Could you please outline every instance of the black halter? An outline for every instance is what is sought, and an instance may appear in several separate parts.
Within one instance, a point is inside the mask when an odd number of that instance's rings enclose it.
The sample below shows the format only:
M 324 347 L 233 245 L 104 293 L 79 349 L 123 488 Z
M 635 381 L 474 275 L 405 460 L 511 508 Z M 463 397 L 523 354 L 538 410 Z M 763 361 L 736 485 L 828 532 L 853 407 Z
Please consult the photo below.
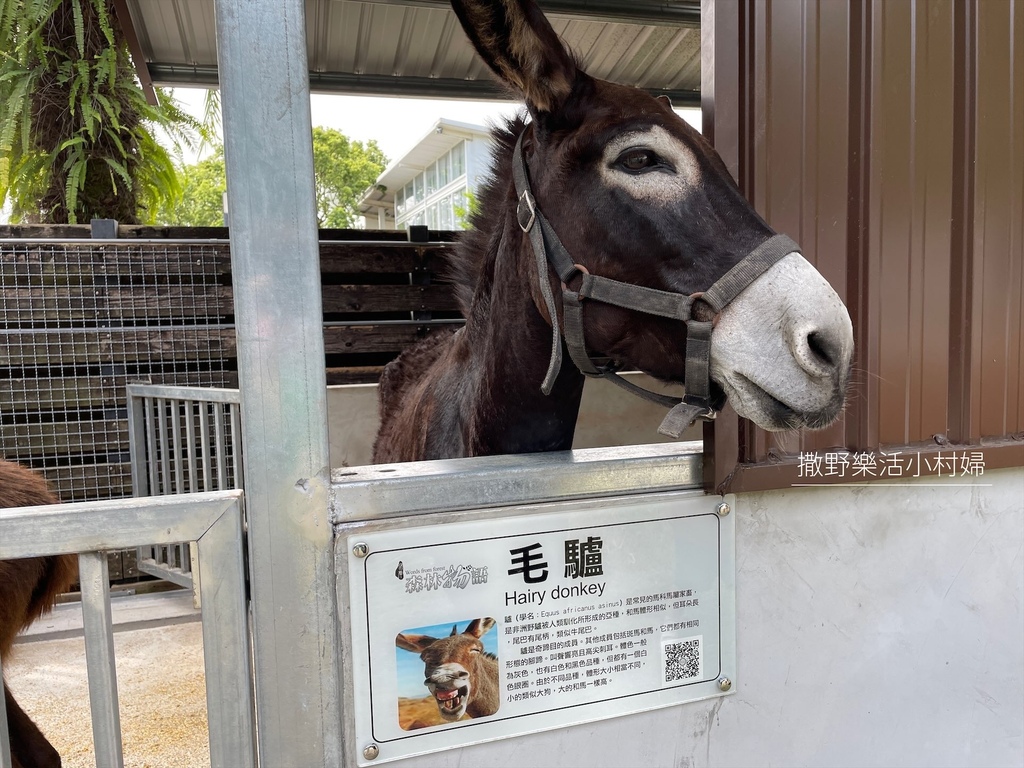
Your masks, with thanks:
M 561 279 L 566 345 L 574 364 L 586 376 L 604 378 L 641 397 L 671 409 L 659 428 L 660 433 L 676 438 L 699 419 L 712 420 L 724 405 L 724 396 L 712 396 L 710 374 L 710 346 L 714 321 L 697 321 L 692 316 L 693 305 L 699 300 L 708 306 L 716 317 L 743 289 L 789 253 L 799 252 L 799 246 L 785 235 L 777 234 L 766 239 L 704 292 L 692 295 L 662 291 L 590 274 L 584 267 L 574 262 L 549 223 L 539 210 L 529 184 L 528 172 L 522 153 L 523 134 L 519 135 L 513 154 L 513 176 L 518 198 L 517 217 L 520 228 L 528 235 L 536 256 L 541 289 L 551 321 L 553 334 L 550 363 L 542 386 L 543 394 L 549 394 L 560 369 L 562 355 L 559 322 L 550 283 L 546 276 L 549 263 Z M 582 311 L 584 298 L 684 322 L 686 326 L 685 397 L 677 398 L 652 392 L 619 377 L 615 363 L 592 358 L 586 349 Z M 581 275 L 579 290 L 570 290 L 568 283 Z

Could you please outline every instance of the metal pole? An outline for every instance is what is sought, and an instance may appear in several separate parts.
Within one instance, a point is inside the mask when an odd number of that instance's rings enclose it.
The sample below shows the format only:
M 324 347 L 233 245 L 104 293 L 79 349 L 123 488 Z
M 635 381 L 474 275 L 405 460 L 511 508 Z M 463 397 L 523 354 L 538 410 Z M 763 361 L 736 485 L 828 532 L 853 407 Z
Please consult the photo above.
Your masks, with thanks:
M 325 371 L 304 10 L 302 0 L 216 0 L 216 25 L 231 226 L 230 230 L 247 503 L 259 752 L 262 766 L 339 765 L 342 761 L 337 652 L 337 627 L 328 504 L 329 477 Z
M 4 689 L 2 659 L 0 659 L 0 768 L 10 768 L 13 764 L 9 736 L 5 696 Z
M 102 551 L 79 554 L 79 566 L 86 655 L 96 763 L 97 768 L 112 768 L 123 766 L 122 739 L 119 713 L 109 588 L 109 578 L 107 552 Z

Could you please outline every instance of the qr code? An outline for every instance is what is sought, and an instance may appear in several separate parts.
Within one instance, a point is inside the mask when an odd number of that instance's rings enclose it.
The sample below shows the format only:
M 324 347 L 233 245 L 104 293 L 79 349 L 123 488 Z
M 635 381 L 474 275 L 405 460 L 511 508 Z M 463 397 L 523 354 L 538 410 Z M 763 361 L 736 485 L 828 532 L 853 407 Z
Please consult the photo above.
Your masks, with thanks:
M 665 677 L 665 683 L 670 683 L 698 678 L 701 676 L 702 666 L 702 637 L 698 636 L 681 640 L 663 642 L 663 654 Z

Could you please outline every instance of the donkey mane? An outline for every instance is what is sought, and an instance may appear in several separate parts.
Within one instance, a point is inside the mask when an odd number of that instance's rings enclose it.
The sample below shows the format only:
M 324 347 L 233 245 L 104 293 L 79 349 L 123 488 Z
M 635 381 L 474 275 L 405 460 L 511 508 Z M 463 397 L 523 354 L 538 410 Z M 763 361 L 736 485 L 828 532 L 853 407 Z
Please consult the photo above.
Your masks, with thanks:
M 509 192 L 509 181 L 512 175 L 512 152 L 517 139 L 527 124 L 524 115 L 520 114 L 499 125 L 492 126 L 491 134 L 494 142 L 491 151 L 491 168 L 480 188 L 477 209 L 470 217 L 470 228 L 458 238 L 446 277 L 453 283 L 455 296 L 463 316 L 468 319 L 473 311 L 474 300 L 478 299 L 487 303 L 476 310 L 486 312 L 489 308 L 490 287 L 485 283 L 493 273 L 492 265 L 497 257 L 501 236 L 505 223 L 505 199 Z M 489 290 L 479 291 L 482 286 Z

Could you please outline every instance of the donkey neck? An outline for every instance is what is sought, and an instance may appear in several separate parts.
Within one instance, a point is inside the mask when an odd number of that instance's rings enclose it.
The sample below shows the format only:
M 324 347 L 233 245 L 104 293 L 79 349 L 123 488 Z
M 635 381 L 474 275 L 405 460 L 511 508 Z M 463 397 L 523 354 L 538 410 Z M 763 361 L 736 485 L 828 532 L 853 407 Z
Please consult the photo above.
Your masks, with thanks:
M 551 327 L 538 310 L 531 289 L 537 278 L 531 264 L 532 254 L 512 216 L 504 217 L 501 239 L 491 238 L 496 248 L 488 262 L 464 332 L 465 341 L 480 359 L 476 369 L 480 378 L 476 411 L 472 416 L 476 425 L 471 454 L 499 454 L 567 450 L 571 448 L 583 387 L 583 376 L 571 366 L 563 366 L 550 395 L 544 395 L 540 388 L 547 368 L 551 346 Z

